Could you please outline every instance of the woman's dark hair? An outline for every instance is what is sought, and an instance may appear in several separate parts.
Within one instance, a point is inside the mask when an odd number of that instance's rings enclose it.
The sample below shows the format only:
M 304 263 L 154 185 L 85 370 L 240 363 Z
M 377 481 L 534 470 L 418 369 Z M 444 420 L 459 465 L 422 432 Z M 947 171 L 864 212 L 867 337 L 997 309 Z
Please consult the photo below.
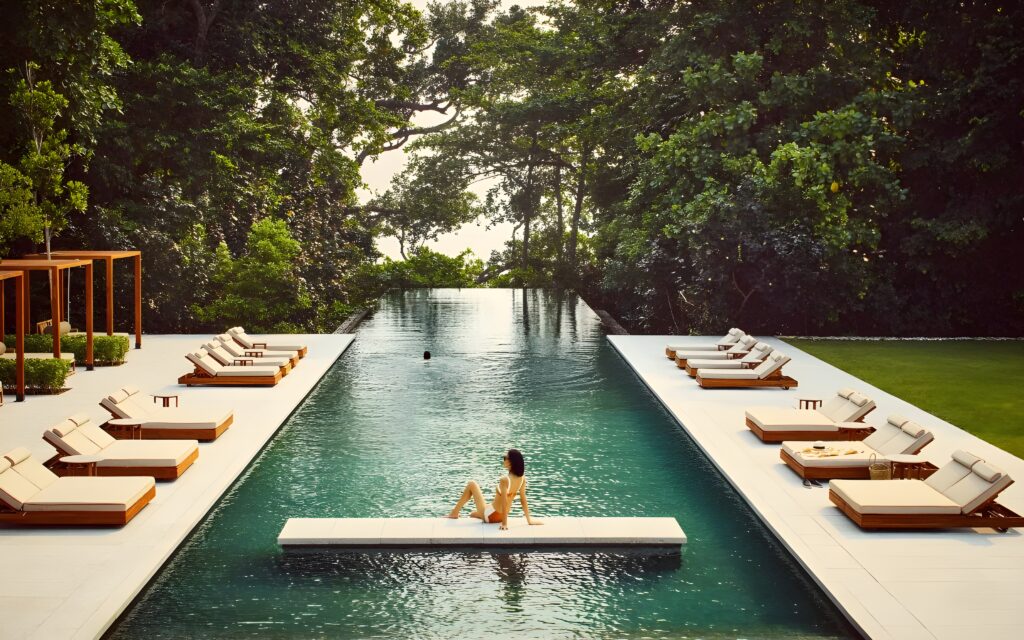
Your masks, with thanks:
M 525 461 L 521 452 L 516 449 L 509 449 L 507 453 L 507 458 L 510 463 L 510 470 L 514 475 L 522 477 L 525 472 Z

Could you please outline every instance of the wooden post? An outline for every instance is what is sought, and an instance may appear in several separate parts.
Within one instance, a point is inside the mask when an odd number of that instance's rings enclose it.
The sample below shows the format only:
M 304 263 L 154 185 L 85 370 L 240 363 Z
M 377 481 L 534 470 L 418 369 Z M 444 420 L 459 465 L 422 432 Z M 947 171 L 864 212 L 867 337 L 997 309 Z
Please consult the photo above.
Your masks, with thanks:
M 24 302 L 23 309 L 23 321 L 26 328 L 31 327 L 30 298 L 30 277 L 31 271 L 25 270 L 22 274 L 22 285 Z
M 5 330 L 5 294 L 6 280 L 0 280 L 0 340 L 4 339 L 6 335 Z M 20 310 L 16 308 L 16 315 Z
M 86 369 L 91 372 L 94 368 L 94 343 L 93 326 L 94 322 L 93 277 L 93 264 L 90 260 L 85 266 L 85 327 L 87 335 L 86 362 Z
M 61 355 L 60 332 L 61 306 L 61 278 L 60 269 L 54 267 L 49 270 L 51 281 L 50 280 L 51 308 L 51 332 L 53 348 L 53 357 L 59 359 Z
M 16 298 L 15 308 L 16 322 L 16 401 L 24 401 L 25 392 L 24 351 L 25 347 L 24 338 L 26 325 L 24 316 L 21 312 L 21 308 L 28 305 L 26 293 L 28 280 L 27 272 L 23 272 L 20 278 L 15 278 Z
M 134 256 L 134 267 L 135 287 L 134 292 L 136 349 L 141 349 L 142 343 L 142 267 L 141 254 Z
M 114 308 L 113 260 L 113 258 L 109 257 L 105 259 L 106 289 L 106 332 L 108 336 L 112 336 L 114 331 L 114 322 L 113 318 Z

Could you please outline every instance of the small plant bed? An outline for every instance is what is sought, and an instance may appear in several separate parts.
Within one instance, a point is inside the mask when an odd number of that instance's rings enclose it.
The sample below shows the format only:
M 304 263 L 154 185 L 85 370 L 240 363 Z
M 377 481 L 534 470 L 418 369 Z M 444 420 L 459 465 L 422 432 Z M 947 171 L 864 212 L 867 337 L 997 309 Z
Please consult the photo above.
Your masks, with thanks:
M 93 348 L 94 362 L 95 366 L 114 366 L 123 364 L 130 347 L 129 339 L 125 336 L 94 335 Z M 76 364 L 84 365 L 86 361 L 86 335 L 66 335 L 61 337 L 60 342 L 62 352 L 74 354 Z M 25 336 L 25 352 L 30 353 L 48 353 L 53 351 L 52 335 L 31 334 Z M 15 335 L 6 335 L 3 340 L 9 351 L 13 351 L 15 340 Z
M 65 383 L 70 371 L 70 363 L 64 360 L 56 359 L 25 359 L 25 374 L 26 394 L 56 394 L 65 391 Z M 15 360 L 0 359 L 0 382 L 4 389 L 5 393 L 14 391 L 16 384 L 16 364 Z
M 1024 434 L 1019 427 L 1024 421 L 1024 397 L 1020 392 L 1021 371 L 1024 367 L 1024 341 L 992 340 L 830 340 L 792 339 L 787 342 L 879 388 L 919 407 L 1019 457 L 1024 457 Z

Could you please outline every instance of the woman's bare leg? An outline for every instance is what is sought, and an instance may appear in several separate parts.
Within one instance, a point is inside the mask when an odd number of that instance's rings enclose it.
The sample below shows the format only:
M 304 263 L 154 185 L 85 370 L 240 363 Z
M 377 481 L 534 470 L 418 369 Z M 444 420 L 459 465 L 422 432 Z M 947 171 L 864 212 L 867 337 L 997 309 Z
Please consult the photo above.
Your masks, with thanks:
M 472 498 L 477 509 L 469 515 L 472 517 L 482 518 L 486 508 L 487 504 L 482 492 L 477 482 L 471 480 L 467 484 L 462 493 L 457 503 L 448 517 L 454 519 L 459 518 L 461 510 L 468 502 Z

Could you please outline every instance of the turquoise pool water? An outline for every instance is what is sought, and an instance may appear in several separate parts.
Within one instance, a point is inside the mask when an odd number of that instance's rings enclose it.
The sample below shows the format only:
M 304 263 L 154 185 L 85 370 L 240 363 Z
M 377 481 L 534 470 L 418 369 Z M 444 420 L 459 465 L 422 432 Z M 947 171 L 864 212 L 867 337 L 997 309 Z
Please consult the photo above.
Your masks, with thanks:
M 109 633 L 112 638 L 272 637 L 573 638 L 638 637 L 850 637 L 856 634 L 610 347 L 595 316 L 577 297 L 522 290 L 422 290 L 389 296 L 341 358 L 266 449 Z M 329 552 L 281 553 L 274 539 L 289 516 L 428 517 L 447 512 L 469 477 L 491 487 L 499 476 L 502 453 L 511 445 L 526 453 L 530 503 L 535 514 L 597 516 L 642 515 L 676 517 L 690 538 L 682 553 L 446 551 L 360 554 Z M 429 363 L 421 360 L 424 349 L 434 353 Z

